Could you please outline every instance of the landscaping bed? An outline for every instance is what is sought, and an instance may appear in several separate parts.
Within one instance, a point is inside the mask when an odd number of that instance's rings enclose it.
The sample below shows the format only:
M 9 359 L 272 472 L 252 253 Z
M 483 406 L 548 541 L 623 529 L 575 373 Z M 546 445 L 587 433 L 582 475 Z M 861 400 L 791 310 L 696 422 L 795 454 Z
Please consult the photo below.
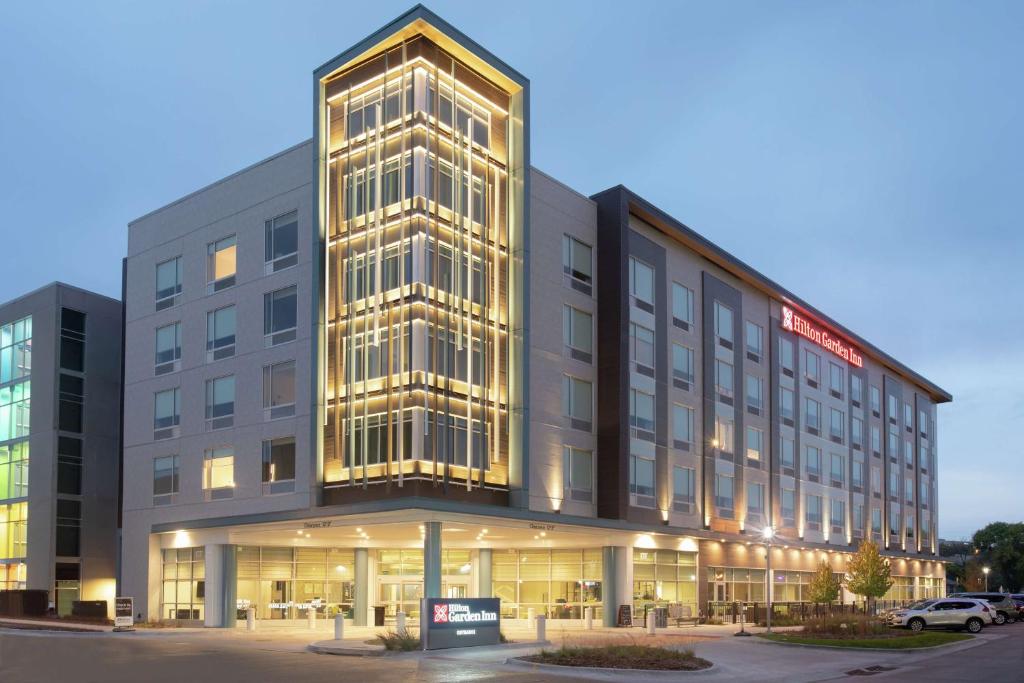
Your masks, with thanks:
M 693 650 L 678 650 L 642 645 L 631 644 L 627 645 L 583 646 L 564 646 L 556 650 L 542 650 L 539 654 L 522 657 L 521 660 L 534 663 L 561 666 L 664 671 L 696 671 L 711 667 L 713 663 L 694 655 Z
M 853 648 L 884 649 L 900 650 L 907 649 L 933 647 L 971 639 L 971 635 L 945 632 L 930 632 L 918 633 L 894 631 L 888 634 L 864 636 L 852 635 L 836 636 L 807 634 L 803 632 L 779 634 L 764 634 L 760 637 L 776 642 L 793 644 Z

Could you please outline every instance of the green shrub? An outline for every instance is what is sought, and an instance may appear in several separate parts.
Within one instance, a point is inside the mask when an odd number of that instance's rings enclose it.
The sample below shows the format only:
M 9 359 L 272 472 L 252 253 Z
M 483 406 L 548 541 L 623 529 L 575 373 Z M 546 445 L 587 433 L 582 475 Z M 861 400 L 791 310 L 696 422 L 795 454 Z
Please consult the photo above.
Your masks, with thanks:
M 393 631 L 390 631 L 376 636 L 377 640 L 389 651 L 414 651 L 421 649 L 421 642 L 419 637 L 413 635 L 408 631 L 401 633 Z
M 841 637 L 856 637 L 887 636 L 892 634 L 892 630 L 883 622 L 877 618 L 859 614 L 857 615 L 840 615 L 826 616 L 809 619 L 803 623 L 804 627 L 803 633 L 807 635 Z
M 567 666 L 608 668 L 615 669 L 680 670 L 698 670 L 710 667 L 712 663 L 694 655 L 692 650 L 674 650 L 661 647 L 632 644 L 591 646 L 570 646 L 564 645 L 556 650 L 542 650 L 539 654 L 523 657 L 526 661 Z
M 772 626 L 795 626 L 803 624 L 804 622 L 794 615 L 788 614 L 772 614 Z M 758 624 L 758 626 L 767 626 L 765 619 L 761 619 Z

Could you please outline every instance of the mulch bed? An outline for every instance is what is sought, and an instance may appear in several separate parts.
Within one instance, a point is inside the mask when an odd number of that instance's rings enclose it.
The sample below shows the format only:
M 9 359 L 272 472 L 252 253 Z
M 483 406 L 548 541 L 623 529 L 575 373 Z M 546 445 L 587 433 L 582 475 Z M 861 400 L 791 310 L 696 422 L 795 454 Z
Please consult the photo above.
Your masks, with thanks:
M 536 663 L 580 667 L 594 667 L 599 668 L 692 671 L 705 669 L 713 665 L 709 661 L 696 656 L 690 651 L 681 651 L 641 645 L 610 645 L 602 647 L 563 647 L 557 650 L 545 650 L 538 654 L 523 657 L 522 660 Z

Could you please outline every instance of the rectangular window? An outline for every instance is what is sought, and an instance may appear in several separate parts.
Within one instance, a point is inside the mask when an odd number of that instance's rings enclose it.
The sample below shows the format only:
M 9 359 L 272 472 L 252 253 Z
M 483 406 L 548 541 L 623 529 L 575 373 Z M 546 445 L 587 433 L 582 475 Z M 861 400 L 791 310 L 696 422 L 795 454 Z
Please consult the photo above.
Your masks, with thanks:
M 673 282 L 673 293 L 672 304 L 673 322 L 676 326 L 688 330 L 694 323 L 694 291 L 678 283 Z
M 207 423 L 207 429 L 211 430 L 231 427 L 233 422 L 235 403 L 235 377 L 231 375 L 206 381 L 206 406 L 205 415 Z
M 291 360 L 263 367 L 263 406 L 265 413 L 265 419 L 274 419 L 293 416 L 295 412 L 295 361 Z
M 176 454 L 153 458 L 153 506 L 167 505 L 173 503 L 175 495 L 179 492 L 179 458 Z
M 236 307 L 231 305 L 207 313 L 207 362 L 210 362 L 233 356 L 235 352 L 236 338 Z
M 903 423 L 908 431 L 912 431 L 913 427 L 913 411 L 912 407 L 910 403 L 904 403 Z
M 563 342 L 571 357 L 582 362 L 591 363 L 593 359 L 593 319 L 591 314 L 580 310 L 568 305 L 563 305 Z
M 572 428 L 590 432 L 592 428 L 592 404 L 592 383 L 567 375 L 563 375 L 562 392 L 562 402 L 563 416 L 570 419 Z
M 881 473 L 879 467 L 873 466 L 871 469 L 871 488 L 873 493 L 877 495 L 881 493 Z
M 877 508 L 873 508 L 871 511 L 871 530 L 873 534 L 880 535 L 882 531 L 881 510 Z
M 894 395 L 890 394 L 887 397 L 887 417 L 891 424 L 896 424 L 899 416 L 898 411 L 898 400 Z
M 175 436 L 177 432 L 177 427 L 180 423 L 180 391 L 178 387 L 154 393 L 154 439 L 158 440 Z
M 566 499 L 589 503 L 593 503 L 593 451 L 580 449 L 568 446 L 563 446 L 563 494 Z
M 56 503 L 56 524 L 55 555 L 62 557 L 78 557 L 80 553 L 81 511 L 81 502 L 76 500 L 58 499 Z
M 689 450 L 690 446 L 693 442 L 693 434 L 694 412 L 692 408 L 679 404 L 673 404 L 673 418 L 672 423 L 674 448 L 685 450 Z
M 68 308 L 61 308 L 60 363 L 61 369 L 84 373 L 85 314 Z
M 752 521 L 760 521 L 760 517 L 764 516 L 765 506 L 765 485 L 761 483 L 748 482 L 747 487 L 747 510 L 748 516 L 752 516 L 759 519 Z
M 655 428 L 654 413 L 654 396 L 636 389 L 630 389 L 630 425 L 637 430 L 641 430 L 653 433 Z
M 860 376 L 851 373 L 850 378 L 851 394 L 850 399 L 854 407 L 860 407 L 863 399 L 863 382 Z
M 631 358 L 637 366 L 637 370 L 644 374 L 653 375 L 653 370 L 655 366 L 654 339 L 654 332 L 646 327 L 631 322 L 629 327 L 630 339 L 630 348 Z
M 233 497 L 234 484 L 234 450 L 229 445 L 205 450 L 204 455 L 203 488 L 208 500 L 224 499 Z
M 79 433 L 83 432 L 84 404 L 84 379 L 79 376 L 66 374 L 62 372 L 59 376 L 58 430 Z
M 863 420 L 857 417 L 852 417 L 851 436 L 851 443 L 854 448 L 859 449 L 863 448 Z
M 295 265 L 297 261 L 298 239 L 297 211 L 293 211 L 265 222 L 265 269 L 266 273 L 276 272 Z
M 285 437 L 269 440 L 263 440 L 262 445 L 262 482 L 264 495 L 294 492 L 295 485 L 295 437 Z
M 796 524 L 795 498 L 796 498 L 795 490 L 788 488 L 781 488 L 781 514 L 784 526 L 793 528 Z
M 831 463 L 830 474 L 831 485 L 837 487 L 843 487 L 845 484 L 845 459 L 843 455 L 835 453 L 830 454 Z
M 695 469 L 689 467 L 673 466 L 673 510 L 680 512 L 691 512 L 693 504 L 695 503 Z
M 715 381 L 717 393 L 719 398 L 724 397 L 731 398 L 734 393 L 734 382 L 733 365 L 721 359 L 716 359 L 715 364 Z M 731 405 L 731 401 L 727 402 Z
M 837 398 L 842 398 L 844 384 L 843 379 L 843 369 L 837 364 L 830 361 L 829 366 L 830 378 L 829 376 L 830 389 L 831 395 Z
M 805 469 L 808 476 L 814 481 L 818 481 L 821 475 L 821 449 L 809 445 L 805 447 Z
M 746 345 L 747 357 L 752 360 L 758 363 L 763 356 L 764 343 L 762 327 L 747 320 L 745 326 Z
M 928 483 L 925 479 L 920 482 L 919 497 L 919 504 L 923 507 L 927 507 L 929 501 L 928 490 Z
M 899 474 L 894 470 L 890 471 L 889 478 L 889 495 L 892 497 L 898 497 L 899 493 Z
M 870 408 L 876 417 L 880 417 L 880 392 L 878 387 L 872 385 L 869 387 L 870 399 Z
M 914 517 L 911 513 L 906 516 L 906 532 L 907 538 L 912 539 L 914 536 Z
M 812 495 L 808 494 L 805 498 L 805 519 L 808 529 L 813 530 L 820 530 L 822 522 L 822 497 L 818 495 Z
M 831 499 L 831 512 L 830 519 L 831 529 L 833 533 L 842 533 L 845 529 L 846 520 L 845 519 L 845 502 L 838 499 Z
M 638 497 L 650 498 L 650 505 L 654 504 L 653 497 L 655 493 L 655 460 L 631 454 L 631 465 L 630 478 L 631 492 Z
M 156 269 L 156 279 L 155 292 L 156 310 L 162 310 L 176 304 L 178 295 L 182 292 L 182 266 L 180 257 L 176 257 L 157 264 Z
M 907 505 L 913 505 L 914 485 L 913 478 L 907 476 L 904 480 L 904 492 Z
M 820 359 L 817 354 L 805 348 L 804 353 L 804 371 L 809 385 L 816 388 L 819 384 L 820 378 Z
M 862 456 L 855 455 L 853 460 L 852 471 L 852 477 L 851 482 L 853 486 L 859 489 L 863 487 L 863 481 L 864 461 Z
M 816 400 L 809 398 L 805 398 L 804 424 L 807 431 L 816 435 L 820 433 L 821 424 L 820 419 L 820 404 Z
M 794 402 L 794 392 L 782 386 L 780 398 L 780 414 L 782 418 L 789 426 L 793 425 L 795 419 Z
M 714 327 L 716 336 L 720 343 L 727 348 L 733 348 L 733 312 L 730 308 L 715 300 L 713 309 L 714 313 Z
M 734 422 L 730 419 L 721 415 L 715 415 L 715 433 L 713 445 L 724 453 L 730 454 L 734 452 Z
M 912 468 L 914 463 L 914 452 L 913 443 L 908 440 L 904 440 L 904 457 L 906 464 L 908 468 Z
M 175 370 L 181 357 L 181 337 L 180 322 L 175 322 L 155 329 L 155 372 L 158 376 Z
M 746 384 L 746 400 L 747 406 L 755 414 L 760 414 L 763 409 L 763 379 L 749 374 L 745 376 Z
M 296 287 L 293 286 L 264 294 L 264 323 L 265 345 L 272 346 L 292 341 L 296 338 L 297 321 L 296 294 Z
M 918 429 L 922 437 L 926 438 L 929 431 L 929 419 L 927 414 L 924 410 L 920 410 L 918 417 Z
M 650 265 L 630 256 L 629 265 L 630 293 L 639 308 L 653 312 L 655 300 L 654 293 L 654 269 Z
M 82 495 L 82 470 L 83 464 L 82 439 L 59 435 L 57 450 L 57 492 L 61 494 Z M 7 454 L 4 447 L 0 447 L 0 469 L 2 469 L 5 457 L 10 458 L 11 471 L 8 477 L 8 488 L 5 492 L 3 484 L 4 472 L 0 471 L 0 497 L 16 497 L 27 496 L 28 458 L 28 442 L 6 446 Z M 24 448 L 24 454 L 19 453 L 20 448 Z
M 207 273 L 207 292 L 211 293 L 235 285 L 236 267 L 236 237 L 233 235 L 208 244 Z
M 833 441 L 840 443 L 842 443 L 844 439 L 844 429 L 845 417 L 844 413 L 834 408 L 830 408 L 830 435 Z
M 563 272 L 569 276 L 572 287 L 588 295 L 592 294 L 592 247 L 568 235 L 563 235 Z
M 890 509 L 890 522 L 889 526 L 890 526 L 889 532 L 891 536 L 900 536 L 900 514 L 898 509 Z
M 732 519 L 734 515 L 734 477 L 722 474 L 716 474 L 714 481 L 714 490 L 715 504 L 718 511 L 718 515 L 723 518 Z
M 688 390 L 694 382 L 694 362 L 693 349 L 679 344 L 673 343 L 673 379 L 676 387 Z
M 783 468 L 795 469 L 795 443 L 793 439 L 783 437 L 781 440 L 781 460 Z
M 790 340 L 780 336 L 779 341 L 779 347 L 780 363 L 783 374 L 794 377 L 794 345 Z
M 749 464 L 751 461 L 755 466 L 759 467 L 763 459 L 763 444 L 764 432 L 760 429 L 748 426 L 746 429 L 746 456 Z
M 880 429 L 876 426 L 871 426 L 870 430 L 871 432 L 871 446 L 873 451 L 876 455 L 880 454 L 881 450 L 880 433 Z
M 863 532 L 864 516 L 864 506 L 859 503 L 855 503 L 853 508 L 852 519 L 852 529 L 859 534 Z

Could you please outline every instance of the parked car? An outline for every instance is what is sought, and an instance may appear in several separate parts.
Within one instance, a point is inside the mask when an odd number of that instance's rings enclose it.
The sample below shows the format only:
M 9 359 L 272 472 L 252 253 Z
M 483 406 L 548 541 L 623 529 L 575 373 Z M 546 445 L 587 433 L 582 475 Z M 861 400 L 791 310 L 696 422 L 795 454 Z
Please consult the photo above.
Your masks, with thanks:
M 994 621 L 997 625 L 1001 625 L 1005 623 L 1014 623 L 1018 618 L 1018 607 L 1009 594 L 986 592 L 971 592 L 969 593 L 956 593 L 948 597 L 977 599 L 987 601 L 995 610 Z
M 1017 618 L 1018 621 L 1024 621 L 1024 594 L 1011 594 L 1011 597 L 1017 606 L 1018 615 Z
M 972 633 L 979 633 L 985 625 L 993 623 L 992 609 L 982 600 L 962 598 L 958 599 L 947 598 L 920 601 L 912 604 L 909 607 L 893 611 L 888 618 L 889 626 L 904 627 L 919 633 L 926 628 L 964 628 Z

